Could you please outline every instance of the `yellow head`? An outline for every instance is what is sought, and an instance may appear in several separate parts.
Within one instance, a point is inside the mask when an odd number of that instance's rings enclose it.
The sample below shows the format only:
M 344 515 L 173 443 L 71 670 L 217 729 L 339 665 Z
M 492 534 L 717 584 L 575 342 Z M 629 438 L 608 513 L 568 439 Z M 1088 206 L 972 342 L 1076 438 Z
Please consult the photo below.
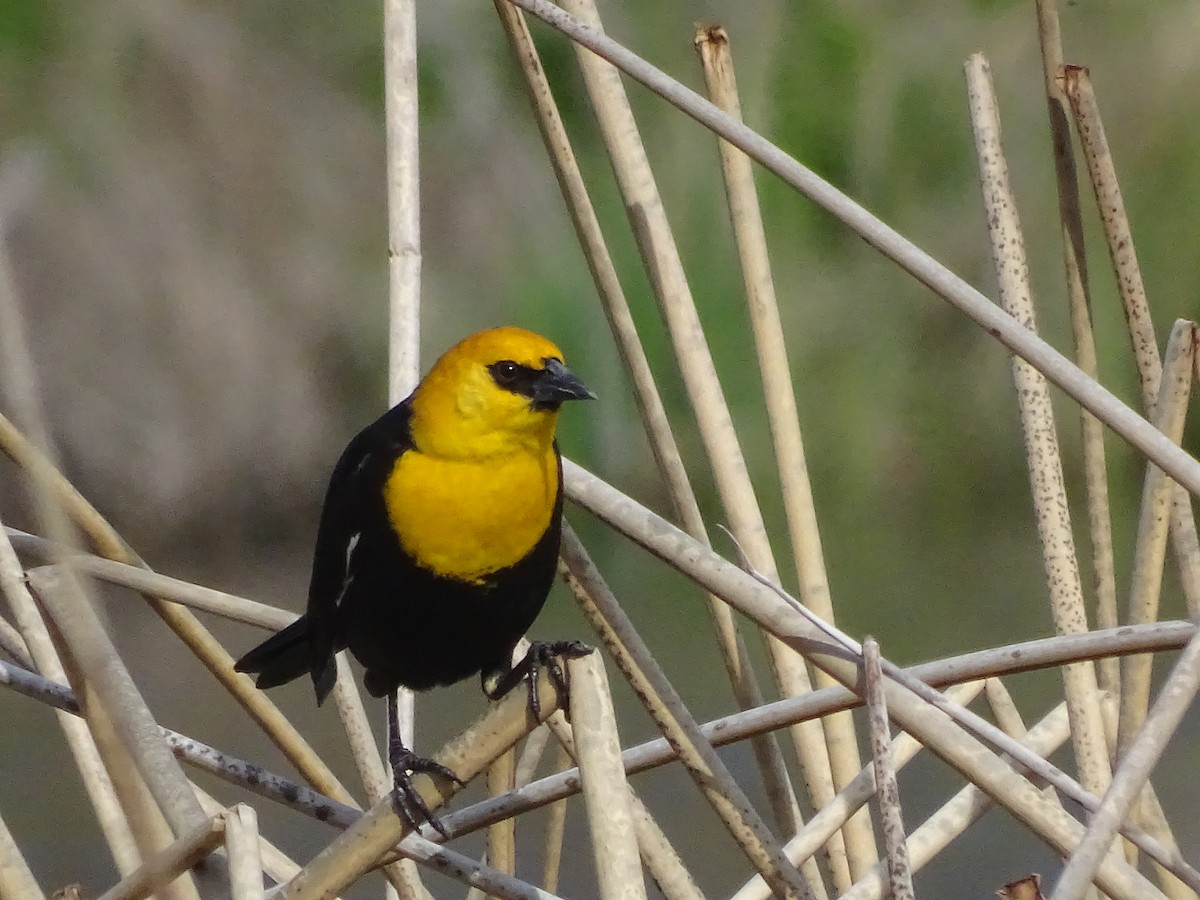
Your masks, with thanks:
M 457 344 L 440 357 L 412 394 L 412 436 L 418 450 L 423 454 L 455 459 L 475 459 L 521 452 L 547 452 L 553 442 L 559 406 L 566 400 L 592 398 L 593 394 L 563 364 L 562 352 L 545 337 L 514 327 L 500 327 L 476 333 Z

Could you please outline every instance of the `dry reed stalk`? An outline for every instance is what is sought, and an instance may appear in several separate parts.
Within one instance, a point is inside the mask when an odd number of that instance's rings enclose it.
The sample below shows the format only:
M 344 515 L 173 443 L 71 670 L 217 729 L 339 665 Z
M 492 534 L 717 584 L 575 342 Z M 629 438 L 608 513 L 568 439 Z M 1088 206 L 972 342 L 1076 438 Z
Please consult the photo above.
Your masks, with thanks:
M 514 774 L 514 788 L 525 786 L 535 778 L 537 769 L 540 764 L 548 745 L 551 734 L 548 726 L 543 724 L 533 731 L 525 742 L 517 761 Z
M 568 661 L 571 719 L 598 877 L 599 897 L 603 900 L 645 900 L 646 892 L 632 823 L 633 817 L 622 759 L 620 739 L 601 654 L 593 654 Z
M 782 325 L 779 313 L 763 223 L 750 158 L 726 141 L 717 140 L 734 235 L 740 259 L 769 424 L 771 432 L 801 601 L 821 618 L 834 622 L 833 608 Z M 709 96 L 721 108 L 739 120 L 741 111 L 731 47 L 726 32 L 718 26 L 699 30 L 694 41 L 699 49 Z M 861 768 L 853 719 L 847 712 L 823 719 L 835 791 L 843 789 Z M 851 877 L 855 880 L 879 858 L 868 809 L 864 807 L 842 829 Z M 814 679 L 818 688 L 835 683 L 819 671 Z
M 613 168 L 650 286 L 663 316 L 714 479 L 733 533 L 746 547 L 757 567 L 776 580 L 778 576 L 766 531 L 736 433 L 657 185 L 618 71 L 603 60 L 576 45 L 576 59 Z M 790 730 L 806 779 L 813 806 L 818 808 L 834 796 L 828 751 L 820 723 L 807 723 Z M 768 635 L 766 641 L 776 681 L 783 696 L 796 696 L 812 689 L 804 661 Z M 830 862 L 837 885 L 850 878 L 841 836 L 830 844 Z M 562 5 L 600 31 L 600 18 L 593 0 L 564 0 Z
M 905 831 L 895 767 L 892 760 L 891 740 L 886 701 L 882 689 L 883 675 L 881 669 L 879 644 L 869 635 L 863 642 L 862 676 L 867 707 L 877 799 L 880 807 L 880 819 L 885 841 L 887 881 L 893 900 L 916 900 L 905 838 Z
M 833 803 L 817 812 L 800 832 L 788 841 L 784 848 L 790 859 L 797 864 L 815 854 L 832 833 L 876 793 L 876 772 L 873 764 L 863 769 L 838 795 Z M 898 770 L 907 765 L 924 747 L 908 734 L 902 734 L 892 741 L 890 752 L 893 766 Z M 756 875 L 751 879 L 733 896 L 732 900 L 768 900 L 771 891 L 761 877 Z M 968 706 L 984 689 L 984 681 L 975 681 L 953 687 L 946 695 L 957 703 Z
M 781 601 L 777 588 L 763 583 L 690 539 L 686 534 L 569 461 L 563 461 L 568 491 L 573 500 L 691 579 L 696 581 L 791 645 L 845 686 L 857 684 L 856 665 L 843 648 L 830 645 L 822 632 L 802 614 L 801 608 Z M 1022 762 L 1082 803 L 1095 806 L 1099 801 L 1057 769 L 1025 751 L 992 725 L 948 705 L 909 677 L 903 685 L 893 680 L 905 673 L 884 660 L 889 682 L 884 686 L 892 719 L 996 800 L 1058 852 L 1067 853 L 1083 830 L 1077 821 L 1050 805 L 1034 786 L 962 728 L 960 722 L 969 720 L 976 733 L 987 733 L 990 742 L 1020 756 Z M 1127 864 L 1113 860 L 1101 868 L 1108 893 L 1131 898 L 1151 884 Z M 1136 828 L 1126 827 L 1124 834 L 1186 881 L 1200 883 L 1200 873 Z M 947 708 L 959 717 L 956 722 Z
M 0 615 L 0 649 L 25 666 L 32 667 L 32 660 L 27 646 L 19 631 Z M 0 557 L 0 567 L 8 565 L 7 561 Z M 15 572 L 21 572 L 19 561 L 15 568 Z M 2 583 L 0 583 L 0 591 L 4 590 Z
M 127 875 L 140 865 L 141 859 L 138 842 L 106 767 L 95 738 L 84 721 L 75 716 L 60 712 L 55 715 L 61 726 L 99 824 L 120 875 Z M 16 635 L 27 654 L 28 661 L 46 678 L 65 684 L 67 677 L 50 635 L 24 580 L 24 573 L 6 534 L 0 535 L 0 590 L 6 598 L 21 631 Z M 150 811 L 136 803 L 133 795 L 127 795 L 127 802 L 138 822 L 151 818 Z M 124 763 L 125 754 L 114 746 L 109 753 L 120 754 Z
M 677 753 L 685 768 L 750 862 L 781 897 L 812 897 L 811 890 L 799 871 L 795 868 L 728 771 L 603 580 L 570 526 L 564 526 L 561 555 L 567 583 L 585 616 L 601 638 L 650 715 Z
M 55 546 L 52 542 L 13 528 L 4 529 L 16 551 L 47 561 L 66 558 L 74 569 L 99 581 L 129 588 L 140 593 L 147 593 L 234 621 L 278 631 L 295 621 L 297 614 L 280 608 L 120 562 Z
M 222 814 L 225 822 L 225 847 L 229 862 L 231 900 L 263 900 L 263 866 L 259 846 L 259 834 L 257 816 L 252 807 L 239 803 Z
M 632 383 L 643 427 L 680 525 L 697 540 L 708 543 L 707 531 L 659 393 L 569 139 L 522 12 L 504 0 L 494 2 L 522 72 L 540 132 L 625 367 Z M 728 607 L 710 595 L 704 596 L 723 661 L 739 707 L 746 710 L 761 705 L 763 698 L 753 667 L 749 664 L 745 645 Z M 775 737 L 769 735 L 756 738 L 752 745 L 776 825 L 781 832 L 794 833 L 801 823 L 799 808 Z
M 565 831 L 566 805 L 565 799 L 551 803 L 544 842 L 542 884 L 546 890 L 553 891 L 557 890 L 561 867 L 562 850 Z M 556 765 L 560 770 L 568 768 L 571 763 L 571 758 L 564 746 L 558 745 L 556 752 Z
M 509 818 L 489 826 L 487 838 L 487 859 L 489 864 L 498 870 L 510 875 L 515 874 L 516 864 L 515 819 Z M 497 796 L 515 789 L 515 753 L 510 749 L 498 757 L 487 769 L 486 778 L 488 795 Z
M 1090 293 L 1076 169 L 1071 140 L 1068 104 L 1061 80 L 1063 57 L 1059 19 L 1055 0 L 1036 0 L 1038 31 L 1056 178 L 1059 213 L 1062 232 L 1064 267 L 1076 362 L 1082 371 L 1094 379 L 1098 378 L 1098 363 L 1090 310 Z M 1118 621 L 1112 528 L 1102 423 L 1085 409 L 1080 409 L 1080 420 L 1096 603 L 1096 624 L 1100 628 L 1115 627 Z M 1106 659 L 1098 664 L 1099 687 L 1119 696 L 1120 672 L 1116 660 Z
M 386 156 L 386 182 L 388 219 L 389 327 L 388 403 L 391 407 L 405 398 L 416 385 L 419 377 L 421 257 L 420 234 L 419 124 L 416 0 L 385 0 L 383 7 L 383 35 Z M 415 701 L 412 691 L 398 687 L 395 704 L 402 739 L 407 747 L 414 747 Z M 402 880 L 392 882 L 404 900 L 418 900 L 429 896 L 411 862 L 405 862 L 392 872 Z M 372 742 L 372 751 L 362 758 L 371 771 L 366 784 L 381 787 L 379 772 L 383 767 Z M 360 731 L 361 722 L 346 726 L 348 731 Z
M 1130 591 L 1128 622 L 1138 624 L 1156 619 L 1159 607 L 1166 548 L 1176 485 L 1155 466 L 1149 465 L 1146 472 L 1141 501 Z M 1175 323 L 1168 344 L 1152 418 L 1155 424 L 1164 434 L 1177 443 L 1182 440 L 1194 366 L 1197 329 L 1193 323 L 1180 320 Z M 1117 754 L 1119 760 L 1145 719 L 1151 687 L 1152 658 L 1139 654 L 1123 660 Z
M 45 896 L 12 835 L 2 817 L 0 815 L 0 897 L 19 898 L 26 900 L 45 900 Z
M 1150 775 L 1200 688 L 1200 638 L 1193 638 L 1180 656 L 1140 730 L 1129 744 L 1114 774 L 1112 784 L 1090 821 L 1087 832 L 1070 858 L 1050 900 L 1078 900 L 1086 891 L 1111 842 L 1142 792 Z
M 1045 379 L 1023 360 L 1015 359 L 1013 365 L 1037 524 L 1056 632 L 1063 634 L 1086 632 L 1088 628 L 1049 386 Z M 1031 331 L 1036 331 L 1034 307 L 1024 250 L 1023 236 L 1002 145 L 1000 122 L 988 61 L 976 53 L 965 64 L 969 101 L 995 269 L 1003 307 Z M 1083 787 L 1097 795 L 1104 793 L 1112 776 L 1105 744 L 1095 667 L 1089 662 L 1063 667 L 1063 682 L 1070 715 L 1075 758 Z
M 1012 352 L 1020 356 L 1195 495 L 1200 496 L 1200 463 L 1166 438 L 1118 398 L 961 278 L 768 140 L 603 33 L 545 0 L 506 0 L 538 18 L 613 65 L 731 143 L 842 222 L 858 236 L 977 323 Z
M 1095 94 L 1087 69 L 1064 65 L 1062 76 L 1091 178 L 1132 344 L 1147 416 L 1152 419 L 1160 389 L 1162 365 L 1131 229 Z M 1174 491 L 1171 515 L 1171 533 L 1181 581 L 1191 614 L 1200 615 L 1200 543 L 1190 503 L 1181 487 Z
M 1017 740 L 1022 739 L 1027 731 L 1024 721 L 1016 705 L 1007 689 L 999 678 L 994 677 L 986 680 L 985 685 L 985 691 L 988 703 L 997 724 L 1005 733 Z
M 315 900 L 340 891 L 371 868 L 411 830 L 411 824 L 397 815 L 391 799 L 387 798 L 374 806 L 303 868 L 283 889 L 281 896 L 287 900 Z M 516 689 L 490 708 L 481 718 L 436 754 L 437 761 L 451 768 L 464 781 L 470 781 L 503 752 L 529 733 L 538 724 L 532 717 L 526 692 Z M 413 783 L 431 810 L 435 810 L 459 791 L 459 785 L 421 773 L 414 776 Z M 547 675 L 543 673 L 536 685 L 543 715 L 551 715 L 558 707 L 558 697 Z
M 325 763 L 266 695 L 255 688 L 252 679 L 233 671 L 233 658 L 190 611 L 176 603 L 165 602 L 152 594 L 143 594 L 148 603 L 263 730 L 310 784 L 329 796 L 352 803 L 352 798 Z M 75 523 L 84 533 L 102 556 L 129 564 L 144 565 L 112 527 L 40 451 L 35 448 L 4 416 L 0 414 L 0 448 L 21 467 L 49 484 Z
M 907 844 L 913 871 L 920 870 L 985 814 L 993 805 L 988 796 L 971 784 L 962 789 L 936 811 L 909 836 Z M 1065 703 L 1060 703 L 1028 732 L 1021 742 L 1040 756 L 1047 756 L 1056 751 L 1069 738 L 1069 719 Z M 888 890 L 887 872 L 879 866 L 839 900 L 884 900 Z
M 274 845 L 260 834 L 258 837 L 259 855 L 261 862 L 261 872 L 277 883 L 281 883 L 294 875 L 301 868 Z M 217 816 L 226 808 L 193 782 L 193 789 L 206 815 Z
M 121 880 L 97 899 L 99 900 L 142 900 L 165 887 L 210 856 L 223 843 L 227 822 L 222 814 L 211 817 L 207 817 L 153 857 L 146 860 L 137 870 Z

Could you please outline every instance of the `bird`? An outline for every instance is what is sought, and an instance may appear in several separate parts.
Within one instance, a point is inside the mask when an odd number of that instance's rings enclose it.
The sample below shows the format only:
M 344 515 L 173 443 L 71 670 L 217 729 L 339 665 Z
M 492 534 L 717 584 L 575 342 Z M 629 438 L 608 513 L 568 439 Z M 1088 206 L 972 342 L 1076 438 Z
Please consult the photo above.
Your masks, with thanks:
M 343 451 L 330 476 L 318 525 L 305 614 L 237 660 L 235 670 L 256 675 L 258 688 L 270 688 L 310 674 L 319 705 L 335 683 L 334 654 L 347 648 L 364 668 L 363 685 L 372 696 L 387 696 L 388 744 L 395 806 L 416 826 L 423 820 L 447 835 L 410 780 L 416 772 L 428 772 L 462 783 L 452 770 L 405 747 L 400 736 L 395 691 L 402 686 L 419 692 L 479 675 L 484 693 L 494 701 L 526 680 L 531 708 L 540 717 L 535 680 L 544 666 L 561 692 L 566 688 L 558 659 L 585 655 L 593 649 L 581 641 L 534 642 L 519 664 L 511 664 L 516 646 L 542 609 L 554 579 L 560 543 L 563 502 L 562 465 L 556 438 L 557 417 L 564 402 L 596 397 L 565 365 L 562 352 L 547 337 L 506 325 L 477 332 L 450 348 L 438 359 L 410 395 L 357 434 Z

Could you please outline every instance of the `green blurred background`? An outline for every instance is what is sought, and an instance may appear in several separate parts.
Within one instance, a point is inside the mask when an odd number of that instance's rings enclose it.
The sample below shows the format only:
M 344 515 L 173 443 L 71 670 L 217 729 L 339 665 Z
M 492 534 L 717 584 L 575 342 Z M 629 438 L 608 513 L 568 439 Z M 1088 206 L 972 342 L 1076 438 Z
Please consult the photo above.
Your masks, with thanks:
M 380 16 L 378 3 L 140 0 L 102 4 L 4 0 L 0 8 L 0 226 L 16 270 L 47 409 L 69 474 L 154 567 L 299 610 L 324 479 L 345 441 L 383 408 L 386 390 L 386 274 Z M 853 634 L 875 633 L 893 660 L 914 661 L 1051 633 L 1007 356 L 996 343 L 789 189 L 764 174 L 759 181 L 834 598 L 841 624 Z M 691 41 L 695 24 L 723 23 L 732 38 L 746 120 L 990 295 L 994 293 L 960 63 L 978 49 L 991 58 L 1039 306 L 1039 327 L 1050 342 L 1069 350 L 1053 181 L 1032 0 L 892 4 L 822 0 L 742 2 L 603 3 L 609 32 L 688 84 L 703 86 Z M 510 321 L 551 335 L 602 400 L 564 415 L 563 450 L 656 510 L 669 510 L 597 302 L 490 3 L 423 3 L 420 12 L 424 361 L 477 328 Z M 1092 67 L 1161 341 L 1176 317 L 1197 317 L 1200 103 L 1200 6 L 1179 0 L 1143 4 L 1080 1 L 1061 5 L 1067 60 Z M 712 136 L 634 85 L 629 88 L 785 574 L 788 545 Z M 98 892 L 113 874 L 50 711 L 0 691 L 0 810 L 48 888 L 76 880 Z M 575 511 L 567 513 L 697 715 L 709 718 L 732 708 L 698 593 Z M 534 28 L 710 524 L 723 521 L 690 414 L 567 44 L 544 28 Z M 286 767 L 137 598 L 111 591 L 106 606 L 114 634 L 162 723 L 279 769 Z M 1052 857 L 999 813 L 917 878 L 921 897 L 982 897 L 1029 870 L 1054 871 Z M 729 892 L 748 872 L 682 777 L 673 771 L 636 779 L 708 893 Z M 1132 403 L 1139 397 L 1104 247 L 1088 224 L 1101 379 Z M 1194 718 L 1179 732 L 1157 781 L 1186 853 L 1197 851 Z M 1108 441 L 1120 592 L 1126 586 L 1142 468 L 1126 445 Z M 484 708 L 474 683 L 419 700 L 418 748 L 431 749 Z M 303 684 L 275 695 L 350 782 L 354 779 L 332 709 L 316 710 Z M 958 784 L 939 763 L 921 762 L 902 781 L 911 826 Z M 265 830 L 301 858 L 329 839 L 321 827 L 263 808 Z M 563 893 L 587 897 L 590 865 L 581 810 L 573 809 Z M 1066 400 L 1057 407 L 1078 523 L 1083 521 L 1076 407 Z M 561 587 L 536 628 L 540 635 L 581 635 L 586 627 Z M 1060 691 L 1055 674 L 1013 680 L 1026 717 L 1036 720 Z M 6 465 L 0 483 L 0 516 L 15 525 L 29 522 L 16 472 Z M 650 737 L 653 728 L 622 691 L 625 741 Z M 235 654 L 260 639 L 248 629 L 212 624 Z M 1184 615 L 1174 576 L 1169 574 L 1163 616 Z M 736 748 L 727 757 L 757 792 L 748 752 Z M 231 803 L 237 792 L 204 783 Z

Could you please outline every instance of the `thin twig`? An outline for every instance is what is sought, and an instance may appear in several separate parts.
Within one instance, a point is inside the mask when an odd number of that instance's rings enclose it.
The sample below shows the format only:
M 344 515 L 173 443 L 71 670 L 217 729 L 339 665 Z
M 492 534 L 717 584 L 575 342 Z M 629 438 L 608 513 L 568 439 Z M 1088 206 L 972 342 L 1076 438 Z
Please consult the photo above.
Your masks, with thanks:
M 1029 467 L 1038 532 L 1056 632 L 1063 634 L 1089 630 L 1048 381 L 1025 361 L 1014 359 L 1013 370 Z M 1024 250 L 1024 242 L 1002 145 L 999 113 L 989 66 L 982 54 L 973 54 L 964 67 L 995 271 L 1004 308 L 1031 331 L 1036 331 L 1034 307 Z M 1065 694 L 1071 716 L 1073 746 L 1082 784 L 1094 794 L 1102 794 L 1112 776 L 1105 744 L 1095 667 L 1090 663 L 1079 663 L 1063 668 Z
M 1080 67 L 1064 66 L 1062 72 L 1065 93 L 1070 102 L 1093 187 L 1133 348 L 1147 417 L 1152 419 L 1160 389 L 1162 365 L 1131 228 L 1095 94 L 1088 71 Z M 1180 487 L 1174 491 L 1171 515 L 1171 534 L 1184 593 L 1192 616 L 1200 615 L 1200 542 L 1190 502 Z
M 1098 363 L 1090 309 L 1090 292 L 1077 178 L 1071 139 L 1068 106 L 1060 75 L 1063 59 L 1058 13 L 1055 0 L 1036 0 L 1038 30 L 1054 160 L 1066 282 L 1076 361 L 1082 371 L 1094 379 L 1098 378 Z M 1098 628 L 1114 627 L 1118 624 L 1112 528 L 1102 424 L 1087 409 L 1080 409 L 1080 421 L 1089 517 L 1089 530 L 1096 597 L 1096 620 Z M 1101 688 L 1118 697 L 1120 676 L 1115 660 L 1103 660 L 1098 668 L 1098 680 Z
M 1144 481 L 1129 598 L 1129 624 L 1140 624 L 1157 618 L 1173 499 L 1176 485 L 1156 466 L 1148 465 Z M 1176 443 L 1182 440 L 1194 365 L 1197 330 L 1193 323 L 1181 320 L 1175 323 L 1168 344 L 1152 418 L 1161 431 Z M 1119 759 L 1145 719 L 1151 688 L 1152 658 L 1138 654 L 1123 661 L 1117 753 Z
M 863 640 L 863 680 L 868 713 L 874 773 L 882 827 L 887 854 L 888 883 L 893 900 L 914 900 L 915 896 L 905 837 L 905 832 L 896 773 L 892 758 L 886 700 L 882 688 L 883 677 L 880 666 L 880 652 L 878 643 L 871 636 Z

